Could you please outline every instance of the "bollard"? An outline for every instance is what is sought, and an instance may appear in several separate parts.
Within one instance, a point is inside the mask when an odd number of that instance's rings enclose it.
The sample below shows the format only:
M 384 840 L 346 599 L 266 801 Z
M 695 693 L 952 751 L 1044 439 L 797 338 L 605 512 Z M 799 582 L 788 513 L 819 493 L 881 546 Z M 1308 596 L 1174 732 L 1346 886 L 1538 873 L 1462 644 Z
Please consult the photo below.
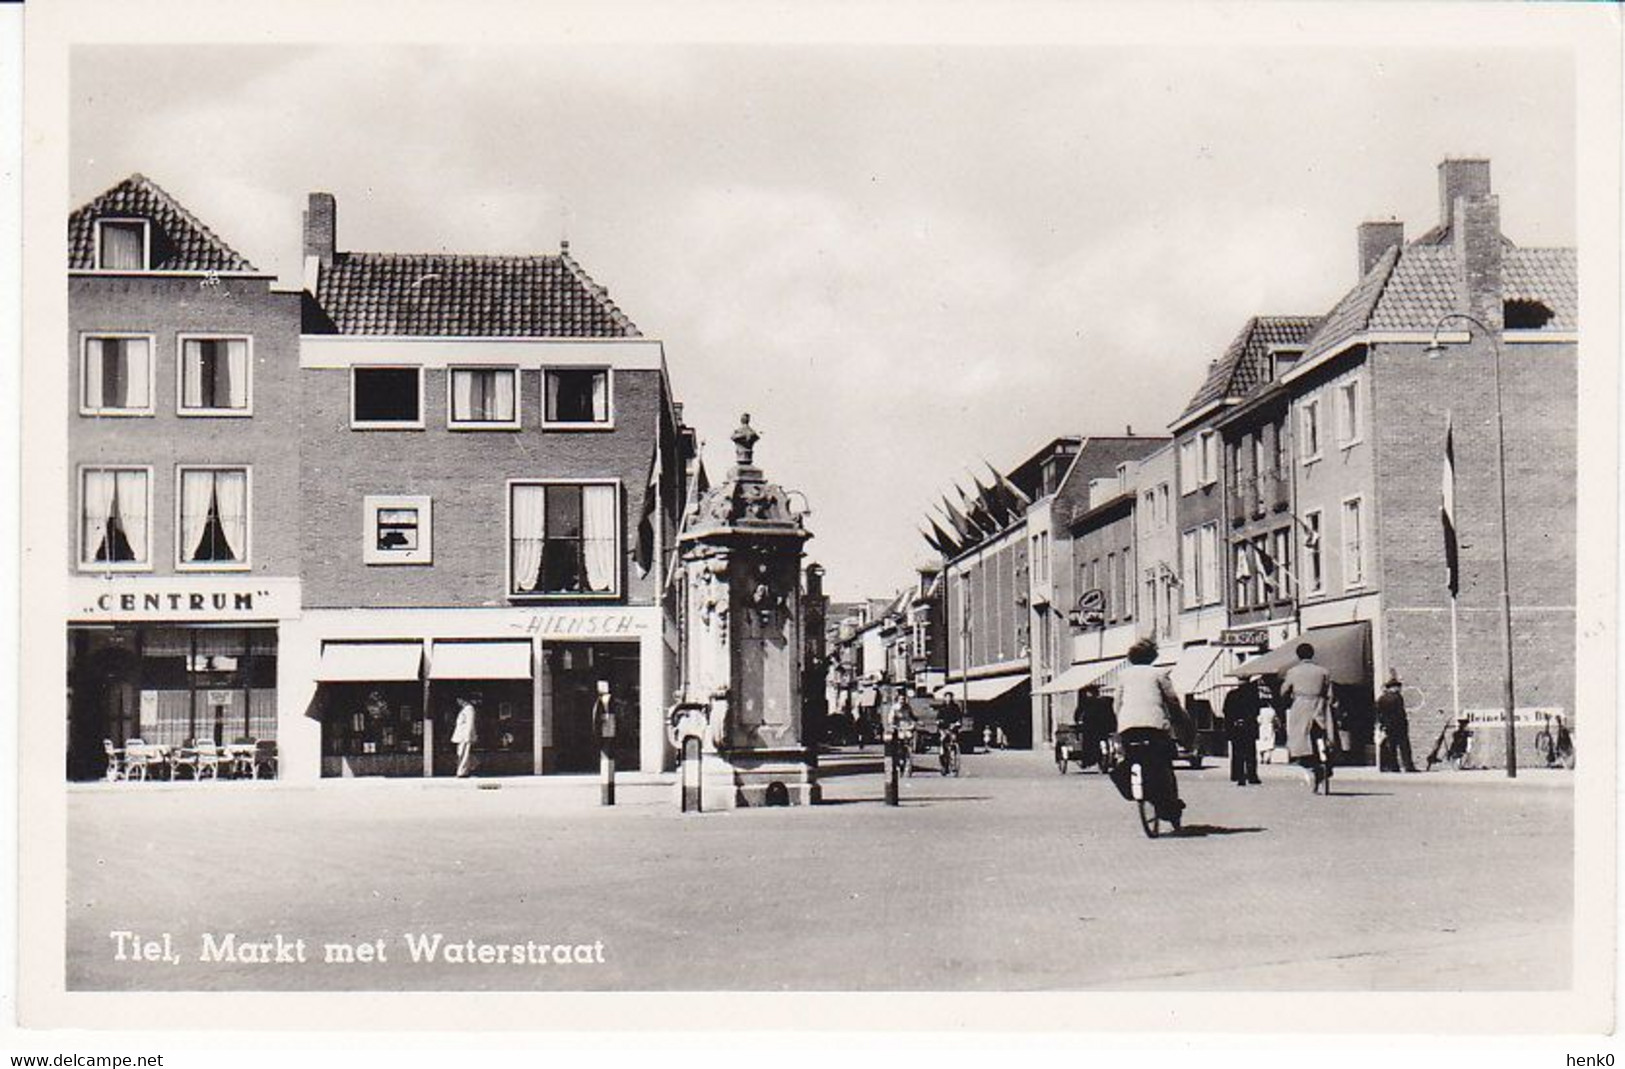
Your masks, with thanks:
M 601 806 L 615 806 L 615 758 L 607 749 L 601 751 L 600 774 L 601 798 Z
M 701 743 L 698 737 L 691 736 L 684 739 L 681 767 L 681 812 L 700 812 L 702 808 L 701 787 Z
M 885 792 L 885 804 L 894 807 L 899 805 L 899 762 L 897 758 L 897 744 L 895 738 L 888 743 L 886 750 L 886 764 L 887 774 Z

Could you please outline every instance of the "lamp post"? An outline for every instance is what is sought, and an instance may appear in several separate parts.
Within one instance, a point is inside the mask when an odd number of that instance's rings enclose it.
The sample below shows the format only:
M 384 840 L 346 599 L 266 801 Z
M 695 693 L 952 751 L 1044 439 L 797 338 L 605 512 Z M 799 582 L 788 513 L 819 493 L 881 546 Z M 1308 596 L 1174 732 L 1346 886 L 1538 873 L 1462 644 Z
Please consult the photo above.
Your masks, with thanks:
M 1447 323 L 1454 320 L 1472 324 L 1488 337 L 1492 346 L 1496 425 L 1496 466 L 1499 501 L 1503 668 L 1503 699 L 1505 711 L 1506 772 L 1509 779 L 1517 776 L 1511 602 L 1509 563 L 1510 559 L 1506 481 L 1504 410 L 1502 387 L 1502 345 L 1500 334 L 1472 315 L 1451 311 L 1440 317 L 1434 325 L 1431 341 L 1425 350 L 1432 359 L 1445 352 L 1439 334 Z

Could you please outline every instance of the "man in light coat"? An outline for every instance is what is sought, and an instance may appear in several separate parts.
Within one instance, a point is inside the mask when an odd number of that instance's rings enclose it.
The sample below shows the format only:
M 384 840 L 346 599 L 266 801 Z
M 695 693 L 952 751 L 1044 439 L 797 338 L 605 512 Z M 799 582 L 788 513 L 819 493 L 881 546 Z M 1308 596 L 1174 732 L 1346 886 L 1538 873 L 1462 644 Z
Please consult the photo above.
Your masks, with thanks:
M 476 739 L 476 711 L 474 703 L 469 698 L 458 698 L 457 702 L 459 710 L 450 740 L 457 747 L 458 765 L 456 774 L 458 778 L 466 778 L 472 773 L 474 761 L 473 746 Z
M 1306 641 L 1296 647 L 1298 662 L 1285 673 L 1281 690 L 1283 698 L 1290 703 L 1287 712 L 1287 742 L 1289 759 L 1310 770 L 1313 786 L 1319 788 L 1322 772 L 1315 746 L 1317 733 L 1329 748 L 1334 737 L 1331 710 L 1332 683 L 1329 671 L 1312 661 L 1316 650 Z M 1323 773 L 1328 779 L 1331 774 L 1329 759 Z

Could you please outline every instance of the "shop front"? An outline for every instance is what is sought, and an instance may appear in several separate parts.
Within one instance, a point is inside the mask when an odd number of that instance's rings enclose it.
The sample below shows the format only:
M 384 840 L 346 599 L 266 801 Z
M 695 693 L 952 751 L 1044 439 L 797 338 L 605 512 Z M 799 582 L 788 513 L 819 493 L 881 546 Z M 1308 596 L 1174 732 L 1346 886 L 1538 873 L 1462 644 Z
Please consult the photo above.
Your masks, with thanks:
M 1245 661 L 1228 671 L 1228 675 L 1239 678 L 1263 677 L 1275 691 L 1281 677 L 1298 660 L 1296 650 L 1300 644 L 1307 643 L 1314 648 L 1313 660 L 1331 675 L 1337 723 L 1344 759 L 1353 764 L 1369 764 L 1374 762 L 1375 700 L 1371 624 L 1362 620 L 1308 628 L 1283 640 L 1266 654 Z M 1277 698 L 1274 705 L 1282 710 L 1286 704 Z
M 151 756 L 153 775 L 172 776 L 198 772 L 177 759 L 200 746 L 259 755 L 258 773 L 276 774 L 279 643 L 282 622 L 298 614 L 298 580 L 180 580 L 132 577 L 83 579 L 74 582 L 67 634 L 67 775 L 70 780 L 115 779 L 121 758 L 132 746 Z
M 596 773 L 600 757 L 594 714 L 603 692 L 616 716 L 615 754 L 621 770 L 661 770 L 669 760 L 658 699 L 664 662 L 659 610 L 618 609 L 529 612 L 521 610 L 317 610 L 309 613 L 288 654 L 296 664 L 309 664 L 309 681 L 286 707 L 284 725 L 294 751 L 319 753 L 309 764 L 321 778 L 453 776 L 458 764 L 452 736 L 462 702 L 473 705 L 475 775 L 491 776 Z

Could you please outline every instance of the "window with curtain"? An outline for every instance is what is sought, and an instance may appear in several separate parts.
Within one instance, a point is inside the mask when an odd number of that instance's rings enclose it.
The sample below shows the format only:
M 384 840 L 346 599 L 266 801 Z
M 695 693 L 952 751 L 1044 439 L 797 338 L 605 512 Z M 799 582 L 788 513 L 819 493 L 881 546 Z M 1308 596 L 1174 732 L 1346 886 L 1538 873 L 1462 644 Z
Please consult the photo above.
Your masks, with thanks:
M 148 412 L 152 410 L 152 367 L 150 339 L 143 337 L 86 337 L 83 348 L 82 407 L 86 413 Z
M 517 595 L 608 595 L 619 591 L 619 518 L 616 486 L 600 484 L 518 483 L 511 487 L 511 593 Z
M 1199 604 L 1198 597 L 1198 563 L 1198 533 L 1195 529 L 1182 532 L 1181 537 L 1180 572 L 1181 604 L 1183 608 L 1192 608 Z
M 148 541 L 148 520 L 150 504 L 149 475 L 144 469 L 90 468 L 82 472 L 81 511 L 81 564 L 90 567 L 115 565 L 144 566 L 150 564 Z
M 544 371 L 545 389 L 545 421 L 551 423 L 578 424 L 609 424 L 610 417 L 609 372 L 605 369 L 549 369 Z
M 1305 462 L 1318 459 L 1321 453 L 1321 431 L 1319 403 L 1317 399 L 1304 401 L 1300 409 L 1302 455 Z
M 1199 456 L 1199 443 L 1196 438 L 1190 438 L 1180 443 L 1178 453 L 1180 490 L 1183 495 L 1193 493 L 1200 487 Z
M 1208 523 L 1200 528 L 1199 548 L 1200 570 L 1199 580 L 1200 604 L 1211 604 L 1222 600 L 1219 575 L 1222 567 L 1219 556 L 1219 529 L 1217 523 Z
M 1322 511 L 1315 510 L 1304 513 L 1304 524 L 1306 528 L 1304 557 L 1305 565 L 1305 584 L 1308 591 L 1316 593 L 1322 591 L 1324 584 L 1323 558 L 1321 544 L 1322 522 Z
M 512 368 L 452 368 L 451 373 L 451 402 L 450 423 L 454 426 L 517 426 L 516 390 L 517 370 Z
M 147 262 L 147 222 L 140 220 L 106 220 L 98 222 L 98 267 L 105 270 L 146 270 L 149 266 Z
M 249 375 L 248 342 L 245 338 L 184 338 L 181 344 L 181 411 L 199 412 L 247 411 L 249 406 Z
M 1352 445 L 1359 441 L 1362 435 L 1358 378 L 1338 386 L 1336 395 L 1337 399 L 1339 444 L 1345 446 Z
M 179 561 L 183 564 L 200 566 L 242 565 L 248 563 L 248 474 L 246 469 L 183 469 L 179 472 Z

